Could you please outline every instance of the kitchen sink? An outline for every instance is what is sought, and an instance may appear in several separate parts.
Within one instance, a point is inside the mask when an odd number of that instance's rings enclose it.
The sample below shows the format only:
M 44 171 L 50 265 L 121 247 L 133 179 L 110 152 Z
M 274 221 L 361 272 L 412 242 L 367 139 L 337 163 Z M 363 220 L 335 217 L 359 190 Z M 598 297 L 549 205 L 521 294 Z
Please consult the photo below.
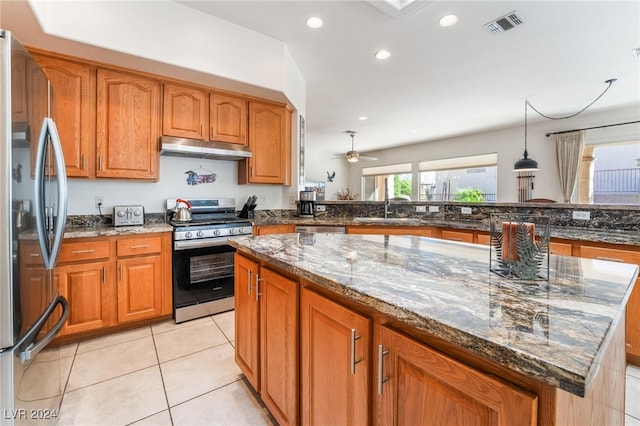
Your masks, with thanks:
M 386 218 L 380 217 L 354 217 L 353 220 L 355 222 L 364 222 L 387 223 L 394 223 L 417 222 L 422 222 L 419 218 L 398 218 L 390 217 Z

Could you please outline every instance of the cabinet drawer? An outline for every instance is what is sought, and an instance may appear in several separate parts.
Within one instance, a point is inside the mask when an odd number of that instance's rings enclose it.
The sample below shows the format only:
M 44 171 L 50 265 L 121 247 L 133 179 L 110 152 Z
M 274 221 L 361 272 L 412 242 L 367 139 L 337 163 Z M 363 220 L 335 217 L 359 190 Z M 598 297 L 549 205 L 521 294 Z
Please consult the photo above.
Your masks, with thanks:
M 106 258 L 110 258 L 109 241 L 107 240 L 101 240 L 99 241 L 90 241 L 68 242 L 64 241 L 62 245 L 59 257 L 59 262 L 61 263 L 82 261 Z
M 584 245 L 580 245 L 580 257 L 612 261 L 640 265 L 640 251 L 636 251 L 616 249 L 597 247 Z
M 145 254 L 159 253 L 161 250 L 161 238 L 159 237 L 147 237 L 124 239 L 118 239 L 116 249 L 118 257 L 125 256 L 129 256 Z
M 490 245 L 490 234 L 478 233 L 476 242 L 477 244 L 486 245 Z
M 42 257 L 39 245 L 36 241 L 31 241 L 27 242 L 21 242 L 20 251 L 20 260 L 21 264 L 28 265 L 42 265 Z
M 551 242 L 550 241 L 549 248 L 550 254 L 552 254 L 564 256 L 571 256 L 572 254 L 572 245 L 567 243 Z
M 443 230 L 441 234 L 441 239 L 453 241 L 465 242 L 469 243 L 473 243 L 473 233 L 461 231 L 453 231 Z

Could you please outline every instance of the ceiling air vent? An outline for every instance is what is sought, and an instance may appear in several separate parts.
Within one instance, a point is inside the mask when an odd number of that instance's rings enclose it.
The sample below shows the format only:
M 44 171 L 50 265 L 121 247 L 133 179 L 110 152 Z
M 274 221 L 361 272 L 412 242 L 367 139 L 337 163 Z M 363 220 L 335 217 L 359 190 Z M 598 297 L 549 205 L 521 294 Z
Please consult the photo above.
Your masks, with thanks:
M 524 23 L 523 19 L 518 15 L 516 11 L 514 11 L 497 19 L 483 26 L 493 33 L 497 35 L 509 30 Z

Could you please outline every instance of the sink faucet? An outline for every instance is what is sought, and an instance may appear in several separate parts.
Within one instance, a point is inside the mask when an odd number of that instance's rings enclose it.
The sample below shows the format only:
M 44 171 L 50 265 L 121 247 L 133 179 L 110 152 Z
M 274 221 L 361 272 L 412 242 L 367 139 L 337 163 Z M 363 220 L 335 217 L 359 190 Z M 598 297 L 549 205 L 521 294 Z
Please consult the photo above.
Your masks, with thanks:
M 388 194 L 388 177 L 386 177 L 384 183 L 384 218 L 386 219 L 388 216 L 388 208 L 390 204 L 390 202 Z

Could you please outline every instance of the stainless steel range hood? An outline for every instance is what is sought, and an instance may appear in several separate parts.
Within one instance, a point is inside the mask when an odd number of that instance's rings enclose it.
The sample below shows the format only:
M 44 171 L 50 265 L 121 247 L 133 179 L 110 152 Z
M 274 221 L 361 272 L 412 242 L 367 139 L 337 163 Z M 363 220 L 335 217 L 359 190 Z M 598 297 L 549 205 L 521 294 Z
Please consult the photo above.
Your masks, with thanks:
M 251 151 L 244 145 L 216 142 L 209 142 L 201 140 L 161 136 L 161 147 L 160 154 L 166 156 L 189 157 L 208 159 L 214 159 L 236 161 L 252 157 Z

